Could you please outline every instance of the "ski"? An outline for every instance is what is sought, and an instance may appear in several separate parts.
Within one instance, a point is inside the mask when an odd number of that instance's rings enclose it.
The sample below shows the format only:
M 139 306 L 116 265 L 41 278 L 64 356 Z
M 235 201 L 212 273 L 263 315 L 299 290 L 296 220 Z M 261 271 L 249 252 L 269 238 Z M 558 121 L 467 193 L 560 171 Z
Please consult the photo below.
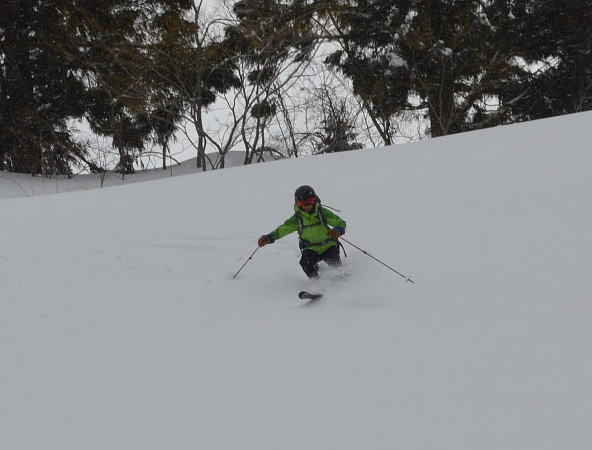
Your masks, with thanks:
M 306 291 L 301 291 L 297 294 L 299 298 L 305 300 L 315 300 L 321 298 L 324 294 L 320 292 L 311 292 L 313 293 Z

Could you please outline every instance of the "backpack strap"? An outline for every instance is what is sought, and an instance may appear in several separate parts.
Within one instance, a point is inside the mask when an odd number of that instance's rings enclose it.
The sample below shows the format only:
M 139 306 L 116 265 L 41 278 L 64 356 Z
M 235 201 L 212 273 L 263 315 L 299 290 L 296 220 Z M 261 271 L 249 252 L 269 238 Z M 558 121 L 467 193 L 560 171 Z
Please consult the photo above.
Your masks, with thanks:
M 301 212 L 299 211 L 296 212 L 296 216 L 298 227 L 298 232 L 299 236 L 301 235 L 304 229 L 309 227 L 316 226 L 320 224 L 323 225 L 327 225 L 326 219 L 325 218 L 322 214 L 321 209 L 320 205 L 317 211 L 317 217 L 320 223 L 308 225 L 304 225 Z

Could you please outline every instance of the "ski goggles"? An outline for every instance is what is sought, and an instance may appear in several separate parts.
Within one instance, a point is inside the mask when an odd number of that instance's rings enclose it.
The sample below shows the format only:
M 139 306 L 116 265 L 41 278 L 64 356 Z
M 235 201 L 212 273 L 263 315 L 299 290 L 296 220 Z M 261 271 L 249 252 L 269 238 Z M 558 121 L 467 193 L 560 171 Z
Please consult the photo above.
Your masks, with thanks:
M 316 198 L 314 197 L 309 197 L 309 198 L 301 200 L 297 200 L 296 203 L 298 206 L 302 207 L 307 206 L 311 206 L 315 204 L 316 200 Z

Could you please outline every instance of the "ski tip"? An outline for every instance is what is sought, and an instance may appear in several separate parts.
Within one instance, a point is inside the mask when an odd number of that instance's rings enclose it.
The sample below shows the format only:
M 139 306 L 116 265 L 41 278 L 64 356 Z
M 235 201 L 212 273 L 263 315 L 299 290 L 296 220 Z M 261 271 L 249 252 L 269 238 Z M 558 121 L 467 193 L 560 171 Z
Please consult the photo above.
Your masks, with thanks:
M 313 293 L 306 291 L 301 291 L 297 294 L 299 298 L 305 300 L 313 300 L 321 298 L 324 295 L 320 292 Z

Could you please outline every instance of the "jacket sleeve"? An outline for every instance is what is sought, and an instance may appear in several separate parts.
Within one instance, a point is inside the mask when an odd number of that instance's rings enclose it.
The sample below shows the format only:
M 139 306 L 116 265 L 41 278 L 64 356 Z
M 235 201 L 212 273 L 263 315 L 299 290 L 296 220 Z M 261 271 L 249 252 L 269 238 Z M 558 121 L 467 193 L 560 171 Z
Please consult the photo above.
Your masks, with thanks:
M 273 240 L 279 239 L 293 232 L 297 231 L 298 225 L 297 219 L 295 213 L 281 225 L 268 235 L 269 236 L 273 237 Z
M 334 228 L 338 229 L 341 234 L 344 234 L 346 229 L 346 221 L 345 221 L 331 211 L 325 208 L 322 208 L 321 211 L 327 223 Z

